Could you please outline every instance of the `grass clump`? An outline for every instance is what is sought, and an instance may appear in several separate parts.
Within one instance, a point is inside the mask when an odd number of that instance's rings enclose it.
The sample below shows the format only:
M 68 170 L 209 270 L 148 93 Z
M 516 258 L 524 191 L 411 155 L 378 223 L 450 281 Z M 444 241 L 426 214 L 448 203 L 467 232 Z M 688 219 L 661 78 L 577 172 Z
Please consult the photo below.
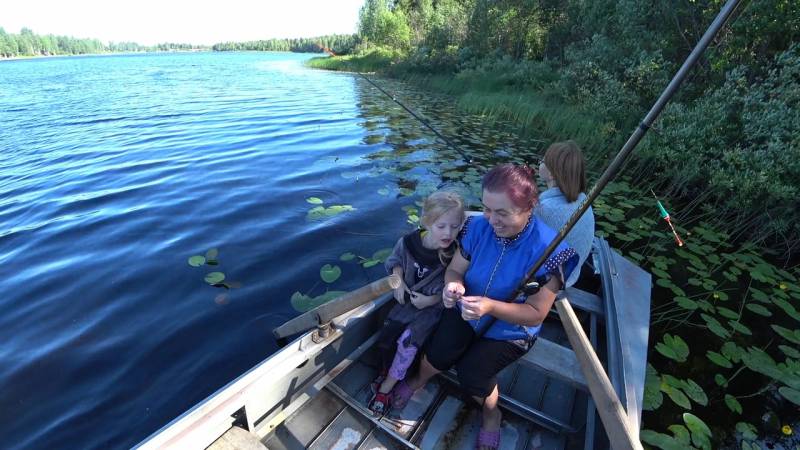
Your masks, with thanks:
M 355 54 L 339 56 L 316 57 L 311 59 L 306 63 L 308 67 L 318 69 L 340 71 L 355 72 L 372 73 L 390 66 L 403 56 L 403 52 L 383 47 L 372 47 L 367 50 Z

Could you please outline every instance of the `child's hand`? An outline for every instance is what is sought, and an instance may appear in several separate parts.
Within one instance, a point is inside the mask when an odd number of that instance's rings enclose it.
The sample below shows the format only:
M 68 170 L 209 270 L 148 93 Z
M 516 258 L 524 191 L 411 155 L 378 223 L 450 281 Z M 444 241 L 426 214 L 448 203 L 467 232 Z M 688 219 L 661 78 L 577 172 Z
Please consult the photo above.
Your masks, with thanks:
M 395 290 L 394 288 L 393 294 L 396 301 L 400 304 L 405 304 L 405 295 L 407 288 L 403 280 L 401 278 L 400 284 Z
M 462 283 L 454 282 L 450 282 L 445 286 L 443 290 L 442 299 L 443 303 L 446 308 L 452 308 L 465 292 L 465 289 Z

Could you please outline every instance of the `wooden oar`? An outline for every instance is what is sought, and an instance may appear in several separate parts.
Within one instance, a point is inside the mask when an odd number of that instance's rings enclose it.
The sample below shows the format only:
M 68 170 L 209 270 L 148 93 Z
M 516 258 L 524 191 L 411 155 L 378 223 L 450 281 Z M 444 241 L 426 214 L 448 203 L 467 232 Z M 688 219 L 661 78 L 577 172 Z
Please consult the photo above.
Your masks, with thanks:
M 306 312 L 274 329 L 273 334 L 275 338 L 279 340 L 287 337 L 328 323 L 334 318 L 369 302 L 390 291 L 399 287 L 403 281 L 397 276 L 391 275 L 375 281 L 356 290 L 348 293 Z
M 624 409 L 600 361 L 567 299 L 561 297 L 555 304 L 560 316 L 566 333 L 582 371 L 613 450 L 641 450 L 642 446 L 638 438 L 638 430 L 632 426 Z

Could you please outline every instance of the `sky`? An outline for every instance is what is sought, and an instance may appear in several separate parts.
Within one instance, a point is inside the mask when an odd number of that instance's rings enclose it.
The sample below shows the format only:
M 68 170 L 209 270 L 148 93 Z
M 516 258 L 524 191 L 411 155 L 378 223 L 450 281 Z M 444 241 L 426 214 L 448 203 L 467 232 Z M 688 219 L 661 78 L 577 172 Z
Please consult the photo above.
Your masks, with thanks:
M 23 26 L 40 35 L 50 34 L 71 36 L 78 38 L 97 38 L 105 43 L 131 41 L 144 45 L 169 42 L 211 45 L 218 42 L 256 40 L 274 38 L 311 37 L 329 34 L 346 34 L 355 33 L 359 9 L 365 0 L 228 0 L 212 2 L 180 0 L 138 0 L 134 2 L 114 0 L 32 0 L 5 2 L 0 13 L 0 26 L 10 33 L 18 33 Z

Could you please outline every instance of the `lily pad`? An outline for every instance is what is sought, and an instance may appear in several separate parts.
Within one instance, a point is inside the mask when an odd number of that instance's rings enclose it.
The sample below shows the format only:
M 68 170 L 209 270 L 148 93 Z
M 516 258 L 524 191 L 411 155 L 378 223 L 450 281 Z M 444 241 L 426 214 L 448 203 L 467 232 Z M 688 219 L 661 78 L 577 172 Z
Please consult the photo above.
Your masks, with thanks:
M 733 412 L 740 414 L 742 413 L 742 407 L 738 400 L 730 394 L 726 394 L 724 398 L 725 403 L 729 409 Z
M 225 277 L 224 273 L 220 272 L 210 272 L 212 273 L 208 273 L 205 277 L 205 282 L 212 285 L 218 284 L 224 281 Z
M 683 391 L 691 400 L 700 405 L 705 406 L 708 404 L 708 398 L 702 387 L 692 380 L 689 379 L 684 381 Z
M 784 345 L 779 345 L 778 348 L 786 355 L 791 358 L 800 359 L 800 351 L 793 347 L 791 347 Z
M 745 422 L 738 422 L 735 427 L 736 431 L 742 434 L 743 439 L 754 440 L 758 438 L 757 432 L 757 428 L 753 425 L 749 423 Z
M 773 315 L 772 314 L 768 309 L 763 306 L 759 304 L 753 303 L 748 303 L 745 307 L 749 310 L 754 313 L 765 317 L 769 317 Z
M 771 325 L 771 326 L 775 332 L 779 334 L 782 337 L 796 344 L 800 345 L 800 329 L 793 331 L 778 325 Z
M 640 433 L 640 437 L 641 441 L 648 444 L 663 450 L 683 450 L 687 447 L 675 438 L 666 434 L 660 433 L 650 430 L 642 430 Z
M 193 267 L 199 267 L 206 263 L 206 258 L 202 256 L 199 255 L 195 255 L 188 258 L 188 264 Z
M 691 404 L 689 399 L 678 387 L 674 387 L 669 384 L 663 379 L 660 388 L 674 403 L 683 408 L 689 410 L 691 409 Z
M 345 262 L 353 260 L 356 256 L 356 255 L 350 252 L 349 252 L 342 254 L 339 259 Z
M 731 309 L 719 306 L 717 308 L 717 312 L 722 316 L 726 318 L 735 320 L 739 318 L 739 314 Z
M 752 335 L 752 331 L 747 327 L 740 322 L 731 320 L 729 320 L 728 323 L 731 328 L 741 333 L 749 336 Z
M 291 297 L 290 301 L 294 309 L 300 312 L 305 312 L 317 307 L 333 299 L 345 294 L 347 292 L 341 291 L 329 291 L 319 296 L 313 298 L 299 292 L 295 292 Z
M 643 409 L 653 411 L 659 408 L 663 402 L 663 395 L 660 389 L 661 380 L 656 370 L 648 363 L 644 390 Z
M 786 386 L 781 386 L 778 390 L 781 395 L 788 400 L 793 403 L 800 406 L 800 391 Z
M 325 264 L 320 270 L 320 275 L 323 281 L 330 284 L 337 280 L 341 275 L 341 270 L 339 266 L 332 266 L 329 264 Z
M 676 440 L 685 447 L 690 446 L 690 433 L 688 429 L 682 425 L 676 424 L 672 424 L 668 428 L 673 434 Z
M 664 343 L 659 343 L 654 347 L 657 351 L 666 357 L 679 362 L 685 362 L 689 354 L 689 348 L 685 341 L 679 336 L 675 335 L 665 334 L 663 337 Z
M 711 432 L 707 425 L 698 417 L 690 413 L 687 412 L 683 414 L 684 422 L 691 433 L 692 442 L 696 446 L 705 449 L 710 449 L 711 447 L 710 440 Z
M 209 260 L 216 260 L 218 256 L 219 252 L 217 248 L 211 248 L 213 249 L 209 249 L 206 253 L 206 259 Z
M 310 204 L 320 205 L 323 204 L 323 200 L 317 197 L 308 197 L 310 198 L 306 198 L 306 202 Z
M 677 304 L 681 307 L 688 310 L 695 310 L 699 308 L 699 306 L 697 302 L 693 300 L 686 297 L 681 297 L 679 296 L 674 298 Z
M 725 368 L 732 368 L 733 366 L 729 359 L 718 353 L 711 351 L 707 351 L 706 355 L 709 360 L 718 365 Z

